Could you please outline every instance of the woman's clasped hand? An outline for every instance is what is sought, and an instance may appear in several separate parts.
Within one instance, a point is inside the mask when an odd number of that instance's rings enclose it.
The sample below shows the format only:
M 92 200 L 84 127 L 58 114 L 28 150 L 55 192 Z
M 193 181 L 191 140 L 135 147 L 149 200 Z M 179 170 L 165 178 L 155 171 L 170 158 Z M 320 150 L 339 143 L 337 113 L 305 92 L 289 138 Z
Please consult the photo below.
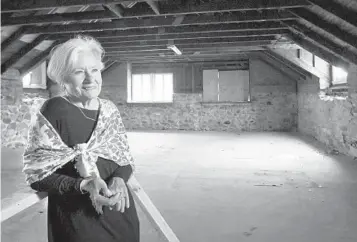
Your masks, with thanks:
M 129 208 L 130 202 L 127 188 L 123 179 L 118 177 L 114 177 L 110 179 L 108 187 L 104 180 L 100 178 L 96 177 L 94 178 L 84 179 L 80 186 L 82 192 L 88 192 L 92 201 L 94 207 L 99 214 L 103 214 L 103 207 L 106 206 L 111 210 L 115 209 L 113 210 L 119 211 L 123 213 L 125 210 L 125 208 Z

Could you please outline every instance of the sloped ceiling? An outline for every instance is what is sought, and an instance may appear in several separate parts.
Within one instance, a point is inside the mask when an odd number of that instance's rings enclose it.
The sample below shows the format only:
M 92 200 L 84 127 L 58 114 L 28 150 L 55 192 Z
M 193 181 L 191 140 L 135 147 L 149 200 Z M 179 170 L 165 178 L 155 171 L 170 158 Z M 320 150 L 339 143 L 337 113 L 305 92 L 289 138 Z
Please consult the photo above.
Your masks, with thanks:
M 54 46 L 78 34 L 88 34 L 98 39 L 106 50 L 106 62 L 129 61 L 141 63 L 148 62 L 171 62 L 238 59 L 253 53 L 265 51 L 271 48 L 285 48 L 292 49 L 302 47 L 329 62 L 346 69 L 351 62 L 357 64 L 357 3 L 353 0 L 253 0 L 249 1 L 231 0 L 145 0 L 141 1 L 79 0 L 66 1 L 54 0 L 38 0 L 28 1 L 13 0 L 2 1 L 1 18 L 2 64 L 1 69 L 2 73 L 10 68 L 18 68 L 23 74 L 45 59 Z M 176 45 L 183 55 L 177 55 L 172 50 L 167 48 L 168 45 Z

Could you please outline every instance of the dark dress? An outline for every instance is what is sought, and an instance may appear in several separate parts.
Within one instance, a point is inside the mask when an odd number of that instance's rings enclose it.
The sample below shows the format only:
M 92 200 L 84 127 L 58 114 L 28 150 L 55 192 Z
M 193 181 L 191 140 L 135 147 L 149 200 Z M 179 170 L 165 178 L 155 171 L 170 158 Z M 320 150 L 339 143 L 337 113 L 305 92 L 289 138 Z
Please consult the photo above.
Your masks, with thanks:
M 88 194 L 82 194 L 79 188 L 82 179 L 74 167 L 73 162 L 69 162 L 54 173 L 40 181 L 30 184 L 34 190 L 48 192 L 48 238 L 49 242 L 139 242 L 139 222 L 133 198 L 129 190 L 130 198 L 130 207 L 125 209 L 124 213 L 111 210 L 107 207 L 103 208 L 104 213 L 101 215 L 97 214 L 92 204 Z M 78 107 L 68 102 L 60 96 L 47 100 L 40 111 L 45 116 L 60 135 L 65 144 L 71 147 L 79 143 L 84 143 L 88 141 L 95 126 L 96 122 L 85 117 L 80 111 Z M 113 177 L 122 177 L 126 183 L 132 172 L 131 166 L 120 166 L 113 162 L 99 157 L 97 163 L 101 178 L 107 182 Z M 80 109 L 90 118 L 96 119 L 98 111 L 85 109 Z

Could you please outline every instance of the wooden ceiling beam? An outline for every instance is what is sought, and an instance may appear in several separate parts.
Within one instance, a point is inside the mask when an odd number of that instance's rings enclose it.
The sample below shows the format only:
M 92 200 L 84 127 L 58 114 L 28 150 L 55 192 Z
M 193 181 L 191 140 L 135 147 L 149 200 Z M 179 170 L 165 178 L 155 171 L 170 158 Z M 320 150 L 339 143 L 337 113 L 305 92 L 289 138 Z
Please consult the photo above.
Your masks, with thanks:
M 349 65 L 347 61 L 342 60 L 333 53 L 326 50 L 320 47 L 314 43 L 301 37 L 301 36 L 297 34 L 292 31 L 289 35 L 288 35 L 290 39 L 303 48 L 317 56 L 332 64 L 336 66 L 341 67 L 344 69 L 347 69 Z
M 6 18 L 2 18 L 1 21 L 2 26 L 15 25 L 30 25 L 39 24 L 62 23 L 73 21 L 87 21 L 96 19 L 99 20 L 104 20 L 122 18 L 127 18 L 152 17 L 156 17 L 151 13 L 153 12 L 148 10 L 141 7 L 136 9 L 125 9 L 125 13 L 122 8 L 118 10 L 119 6 L 118 4 L 111 8 L 109 7 L 114 5 L 107 4 L 107 10 L 68 13 L 50 14 L 46 15 L 26 16 Z M 226 7 L 228 12 L 237 14 L 243 18 L 247 18 L 248 21 L 250 17 L 259 14 L 254 9 L 242 9 L 246 12 L 241 13 L 242 10 L 238 8 L 239 9 L 230 8 L 228 4 Z M 185 11 L 179 11 L 175 13 L 166 13 L 161 15 L 168 17 L 172 17 L 173 21 L 172 22 L 178 21 L 177 18 L 189 14 L 195 14 L 197 18 L 197 11 L 193 11 L 191 8 Z M 270 12 L 278 16 L 281 14 L 287 14 L 279 10 L 272 8 L 266 9 L 259 9 L 260 14 L 265 14 L 267 19 L 272 19 L 275 17 L 269 15 L 269 11 Z M 222 13 L 221 10 L 216 10 L 210 7 L 208 12 L 217 12 Z M 207 11 L 202 11 L 198 14 L 203 14 L 207 13 Z M 110 9 L 112 11 L 107 11 Z M 238 13 L 235 11 L 239 11 Z
M 1 11 L 3 13 L 10 12 L 14 12 L 34 10 L 39 10 L 51 8 L 70 7 L 87 5 L 91 5 L 96 6 L 94 5 L 111 4 L 117 4 L 121 3 L 128 2 L 128 0 L 73 0 L 69 1 L 57 0 L 34 0 L 30 1 L 16 0 L 10 0 L 12 1 L 2 2 Z M 136 2 L 146 1 L 144 0 L 136 0 Z M 157 1 L 168 1 L 166 0 L 154 0 Z M 173 2 L 175 1 L 170 1 Z
M 22 25 L 48 24 L 60 23 L 64 23 L 74 21 L 80 21 L 103 20 L 107 20 L 119 18 L 117 14 L 114 13 L 107 8 L 106 10 L 92 11 L 79 12 L 73 13 L 59 13 L 42 15 L 24 16 L 19 17 L 1 18 L 1 26 Z
M 40 35 L 34 39 L 31 43 L 29 43 L 23 47 L 17 52 L 10 57 L 5 63 L 1 65 L 1 73 L 4 73 L 7 69 L 11 67 L 19 60 L 30 51 L 48 37 L 45 35 Z
M 356 36 L 346 31 L 345 31 L 338 26 L 336 25 L 323 20 L 320 18 L 315 14 L 308 10 L 304 9 L 293 9 L 289 11 L 299 17 L 308 22 L 312 25 L 334 36 L 349 45 L 357 49 L 357 40 Z
M 26 32 L 28 28 L 24 26 L 22 26 L 12 34 L 1 43 L 1 51 L 3 51 L 12 43 L 17 40 L 21 38 Z
M 161 15 L 169 14 L 190 13 L 201 14 L 199 13 L 218 12 L 246 11 L 251 10 L 258 10 L 275 9 L 296 8 L 303 7 L 311 5 L 311 4 L 304 0 L 256 0 L 252 1 L 232 0 L 208 1 L 201 3 L 197 4 L 197 1 L 193 0 L 188 0 L 184 6 L 181 4 L 162 4 L 160 7 L 160 11 Z
M 158 28 L 171 27 L 174 20 L 171 16 L 166 18 L 159 16 L 159 17 L 148 19 L 131 19 L 115 20 L 111 22 L 103 23 L 79 24 L 40 26 L 34 26 L 29 29 L 28 33 L 56 34 L 57 33 L 73 33 L 97 31 L 114 30 L 142 29 L 145 28 Z M 242 27 L 251 24 L 252 28 L 260 28 L 265 26 L 268 28 L 272 25 L 280 25 L 276 21 L 285 21 L 291 19 L 290 17 L 286 18 L 276 18 L 267 20 L 264 16 L 258 14 L 254 18 L 250 18 L 248 21 L 242 17 L 233 15 L 229 17 L 222 18 L 218 16 L 191 16 L 191 18 L 186 17 L 181 25 L 174 28 L 187 26 L 191 28 L 195 26 L 210 25 L 214 25 L 218 31 L 221 27 L 217 24 L 228 24 L 230 23 L 241 24 Z
M 118 17 L 116 18 L 122 18 L 124 13 L 124 9 L 120 5 L 112 4 L 105 4 L 107 5 L 103 5 L 103 9 L 104 8 L 107 10 L 111 11 L 116 16 Z
M 105 65 L 104 70 L 103 68 L 102 73 L 108 70 L 112 67 L 116 66 L 117 65 L 121 63 L 116 60 L 109 60 Z
M 27 63 L 19 70 L 22 76 L 23 75 L 34 69 L 40 64 L 47 59 L 52 49 L 52 48 L 61 43 L 63 43 L 60 41 L 56 41 L 52 43 L 52 45 L 42 52 L 37 56 Z
M 172 40 L 168 40 L 140 41 L 124 42 L 120 44 L 106 43 L 102 43 L 103 48 L 109 49 L 112 48 L 119 48 L 124 47 L 122 48 L 131 47 L 138 47 L 145 48 L 146 46 L 150 46 L 165 45 L 169 44 L 173 45 L 188 44 L 193 44 L 218 43 L 224 42 L 224 43 L 244 41 L 244 42 L 271 41 L 276 40 L 275 36 L 268 36 L 246 37 L 248 36 L 242 37 L 227 37 L 225 38 L 218 36 L 215 37 L 203 39 L 192 39 Z
M 216 32 L 198 33 L 170 34 L 163 35 L 141 36 L 137 36 L 117 37 L 111 38 L 105 37 L 106 38 L 99 37 L 95 37 L 103 44 L 119 44 L 127 42 L 140 41 L 140 42 L 151 41 L 173 40 L 192 39 L 199 39 L 214 38 L 221 37 L 219 38 L 232 37 L 250 37 L 273 36 L 277 36 L 284 35 L 289 33 L 289 29 L 275 29 L 273 30 L 264 30 L 260 31 L 258 30 L 248 31 L 244 31 Z
M 254 43 L 252 42 L 238 42 L 206 43 L 199 44 L 197 43 L 176 45 L 178 49 L 180 49 L 183 53 L 184 56 L 188 52 L 203 52 L 212 51 L 216 53 L 221 52 L 226 52 L 238 50 L 243 50 L 250 47 L 259 49 L 263 49 L 260 47 L 264 47 L 272 45 L 270 41 L 258 41 Z M 175 53 L 171 50 L 167 49 L 165 45 L 161 46 L 157 46 L 150 48 L 140 48 L 142 49 L 127 47 L 129 48 L 111 49 L 106 51 L 106 56 L 116 55 L 120 54 L 131 55 L 150 55 L 162 53 Z
M 234 31 L 244 33 L 250 31 L 262 31 L 281 30 L 288 29 L 286 26 L 280 23 L 273 22 L 271 23 L 247 23 L 216 25 L 209 25 L 187 26 L 168 27 L 158 28 L 135 29 L 121 30 L 90 31 L 81 34 L 87 34 L 96 38 L 107 38 L 111 39 L 124 37 L 125 38 L 131 38 L 136 37 L 141 38 L 144 36 L 149 36 L 178 35 L 184 34 L 207 33 L 220 33 Z M 62 34 L 54 34 L 49 36 L 50 39 L 68 39 L 74 37 L 77 33 L 64 33 Z
M 156 15 L 160 15 L 160 12 L 159 3 L 155 1 L 151 0 L 146 0 L 147 3 L 152 9 L 155 13 Z
M 321 8 L 327 12 L 334 15 L 344 21 L 352 25 L 357 28 L 357 13 L 351 9 L 347 7 L 345 7 L 337 3 L 332 1 L 320 0 L 309 0 L 310 3 L 317 6 Z
M 199 60 L 201 61 L 205 59 L 208 60 L 214 60 L 232 58 L 236 58 L 239 56 L 246 56 L 246 53 L 258 52 L 264 50 L 264 48 L 260 48 L 254 47 L 254 49 L 246 50 L 248 51 L 242 50 L 232 51 L 224 53 L 212 52 L 206 52 L 198 54 L 195 55 L 193 51 L 190 54 L 178 56 L 173 54 L 159 55 L 160 53 L 156 55 L 146 56 L 140 55 L 140 54 L 135 56 L 131 55 L 114 55 L 110 57 L 113 59 L 119 60 L 121 61 L 125 60 L 130 61 L 139 61 L 143 60 L 158 61 L 162 61 L 164 62 L 177 60 L 184 61 L 182 60 L 188 61 Z
M 315 32 L 311 30 L 301 23 L 296 22 L 293 24 L 289 24 L 293 29 L 302 35 L 306 37 L 312 41 L 317 45 L 321 46 L 328 50 L 332 52 L 337 56 L 353 63 L 357 64 L 357 54 L 354 53 L 350 51 L 350 50 L 339 45 L 322 35 Z

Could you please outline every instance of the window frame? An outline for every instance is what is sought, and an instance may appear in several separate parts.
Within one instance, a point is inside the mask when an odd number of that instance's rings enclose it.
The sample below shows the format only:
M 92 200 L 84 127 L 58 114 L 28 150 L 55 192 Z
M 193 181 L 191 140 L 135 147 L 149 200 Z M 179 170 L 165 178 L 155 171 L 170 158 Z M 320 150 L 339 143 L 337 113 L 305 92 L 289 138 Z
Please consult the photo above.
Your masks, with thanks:
M 127 77 L 130 78 L 128 88 L 128 92 L 129 94 L 127 98 L 127 103 L 132 104 L 169 104 L 173 103 L 174 87 L 174 73 L 172 72 L 147 72 L 149 73 L 143 72 L 139 72 L 135 73 L 130 73 L 132 74 Z M 153 78 L 154 76 L 159 75 L 169 75 L 167 74 L 171 75 L 172 79 L 172 86 L 171 99 L 170 101 L 166 100 L 160 100 L 156 101 L 151 98 L 151 100 L 139 100 L 137 101 L 133 99 L 134 94 L 133 83 L 133 76 L 136 75 L 150 75 L 150 89 L 151 97 L 153 97 L 155 93 L 153 93 L 155 89 L 153 87 L 155 82 L 155 78 Z

